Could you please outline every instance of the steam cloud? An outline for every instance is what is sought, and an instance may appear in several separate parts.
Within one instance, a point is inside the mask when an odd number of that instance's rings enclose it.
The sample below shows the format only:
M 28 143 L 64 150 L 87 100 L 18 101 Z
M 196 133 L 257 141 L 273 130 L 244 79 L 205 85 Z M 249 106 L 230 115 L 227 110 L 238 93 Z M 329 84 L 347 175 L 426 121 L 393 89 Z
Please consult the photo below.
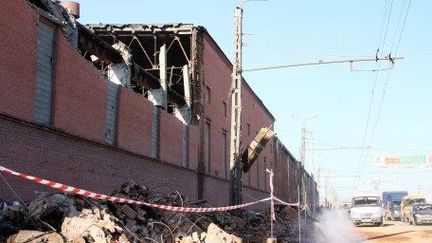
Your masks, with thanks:
M 317 219 L 318 222 L 314 222 L 314 242 L 319 243 L 331 243 L 335 242 L 354 243 L 362 242 L 360 237 L 357 233 L 354 226 L 350 220 L 347 212 L 340 210 L 335 210 L 333 211 L 329 210 L 325 210 Z

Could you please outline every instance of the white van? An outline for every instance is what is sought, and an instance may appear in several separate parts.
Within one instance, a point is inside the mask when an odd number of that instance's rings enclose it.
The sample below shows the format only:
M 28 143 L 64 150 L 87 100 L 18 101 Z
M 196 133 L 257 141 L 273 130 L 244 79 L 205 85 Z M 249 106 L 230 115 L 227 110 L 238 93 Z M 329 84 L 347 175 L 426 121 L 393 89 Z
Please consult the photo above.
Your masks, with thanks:
M 352 203 L 350 211 L 350 217 L 353 223 L 357 226 L 361 224 L 373 224 L 379 226 L 383 226 L 384 221 L 383 212 L 381 205 L 381 197 L 377 194 L 371 194 L 373 193 L 368 194 L 358 194 L 352 197 Z

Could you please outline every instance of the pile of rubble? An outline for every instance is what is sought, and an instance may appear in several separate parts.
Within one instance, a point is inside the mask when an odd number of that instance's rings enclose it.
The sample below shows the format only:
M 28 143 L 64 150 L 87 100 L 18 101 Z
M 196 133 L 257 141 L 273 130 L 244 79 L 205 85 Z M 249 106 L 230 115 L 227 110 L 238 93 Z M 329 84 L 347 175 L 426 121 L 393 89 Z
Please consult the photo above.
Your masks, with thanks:
M 222 212 L 201 214 L 191 213 L 180 213 L 158 210 L 144 206 L 121 204 L 116 204 L 91 200 L 67 194 L 42 192 L 37 194 L 36 198 L 26 206 L 18 203 L 8 204 L 4 202 L 0 202 L 0 242 L 6 241 L 10 243 L 21 242 L 75 242 L 79 243 L 92 242 L 98 243 L 115 242 L 119 243 L 134 242 L 177 242 L 181 243 L 198 242 L 264 242 L 270 237 L 270 217 L 268 208 L 260 211 L 242 210 L 237 210 L 233 212 Z M 169 194 L 160 194 L 132 182 L 127 182 L 119 190 L 112 192 L 114 196 L 144 201 L 156 204 L 190 207 L 205 207 L 209 206 L 203 201 L 192 203 L 176 192 Z M 295 225 L 296 213 L 295 209 L 279 206 L 275 208 L 277 217 L 274 227 L 274 237 L 280 242 L 288 242 L 296 238 L 296 229 Z

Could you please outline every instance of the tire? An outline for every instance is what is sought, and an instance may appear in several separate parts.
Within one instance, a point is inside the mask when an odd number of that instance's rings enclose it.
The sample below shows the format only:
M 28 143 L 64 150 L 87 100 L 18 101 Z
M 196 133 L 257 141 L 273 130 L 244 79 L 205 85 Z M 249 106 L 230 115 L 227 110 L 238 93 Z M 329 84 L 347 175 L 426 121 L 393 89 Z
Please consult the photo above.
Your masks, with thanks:
M 383 227 L 384 225 L 384 220 L 385 222 L 384 218 L 384 216 L 378 224 L 379 227 Z

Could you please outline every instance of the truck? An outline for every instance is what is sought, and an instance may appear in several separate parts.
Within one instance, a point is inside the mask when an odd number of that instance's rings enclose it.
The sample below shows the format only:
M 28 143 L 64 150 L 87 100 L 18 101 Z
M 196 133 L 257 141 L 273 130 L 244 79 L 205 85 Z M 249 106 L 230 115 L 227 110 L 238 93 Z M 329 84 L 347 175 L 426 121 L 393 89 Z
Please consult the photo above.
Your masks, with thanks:
M 408 195 L 408 192 L 404 191 L 386 191 L 382 193 L 382 205 L 384 217 L 387 220 L 400 220 L 401 218 L 401 206 L 400 208 L 401 201 L 403 197 Z
M 357 226 L 361 224 L 372 224 L 378 226 L 383 226 L 384 222 L 383 211 L 381 205 L 382 203 L 380 195 L 376 193 L 356 193 L 352 198 L 352 202 L 350 212 L 350 218 L 354 225 Z

